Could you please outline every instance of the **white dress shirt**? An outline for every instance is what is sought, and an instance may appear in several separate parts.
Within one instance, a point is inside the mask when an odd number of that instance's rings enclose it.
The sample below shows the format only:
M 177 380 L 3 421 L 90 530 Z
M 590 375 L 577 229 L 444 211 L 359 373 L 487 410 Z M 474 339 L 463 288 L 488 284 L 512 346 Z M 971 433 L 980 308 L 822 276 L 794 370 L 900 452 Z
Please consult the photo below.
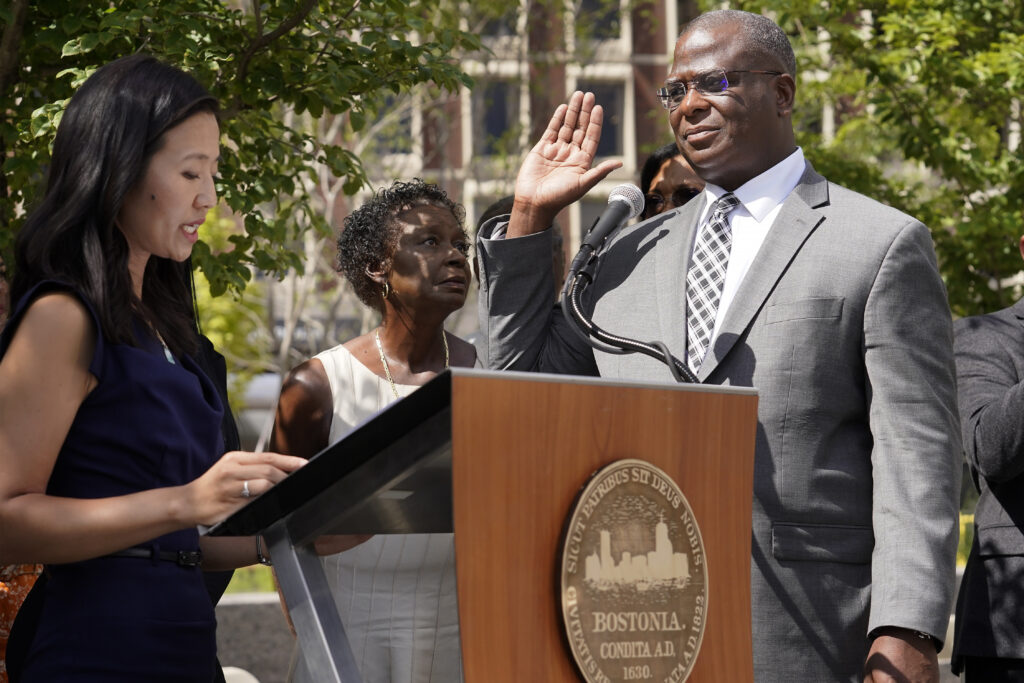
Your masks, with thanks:
M 793 153 L 771 168 L 732 191 L 742 203 L 729 214 L 729 221 L 732 233 L 732 246 L 724 285 L 715 320 L 715 325 L 708 348 L 712 348 L 726 313 L 755 257 L 781 209 L 782 204 L 796 186 L 805 171 L 805 161 L 802 150 L 798 147 Z M 699 222 L 701 226 L 709 220 L 711 208 L 718 199 L 727 193 L 725 189 L 707 182 L 705 189 L 707 201 Z

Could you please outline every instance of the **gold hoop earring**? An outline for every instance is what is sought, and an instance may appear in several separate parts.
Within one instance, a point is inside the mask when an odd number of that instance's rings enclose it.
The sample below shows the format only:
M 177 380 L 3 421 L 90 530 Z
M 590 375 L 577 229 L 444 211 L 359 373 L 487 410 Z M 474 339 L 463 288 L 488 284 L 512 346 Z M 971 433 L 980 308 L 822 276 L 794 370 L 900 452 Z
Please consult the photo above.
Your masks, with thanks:
M 389 297 L 390 291 L 389 285 L 387 281 L 385 281 L 383 285 L 382 291 L 382 295 L 383 299 L 387 299 Z

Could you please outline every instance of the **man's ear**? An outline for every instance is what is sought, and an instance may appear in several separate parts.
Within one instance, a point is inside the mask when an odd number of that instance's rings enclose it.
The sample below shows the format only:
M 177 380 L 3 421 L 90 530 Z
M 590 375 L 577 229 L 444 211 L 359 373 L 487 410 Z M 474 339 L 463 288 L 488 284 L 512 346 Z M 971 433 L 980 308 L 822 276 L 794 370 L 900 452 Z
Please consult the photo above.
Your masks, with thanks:
M 776 77 L 775 90 L 776 96 L 777 112 L 780 117 L 791 115 L 795 98 L 795 80 L 788 74 L 784 73 Z
M 1024 258 L 1024 235 L 1022 235 L 1019 240 L 1019 250 L 1023 260 Z

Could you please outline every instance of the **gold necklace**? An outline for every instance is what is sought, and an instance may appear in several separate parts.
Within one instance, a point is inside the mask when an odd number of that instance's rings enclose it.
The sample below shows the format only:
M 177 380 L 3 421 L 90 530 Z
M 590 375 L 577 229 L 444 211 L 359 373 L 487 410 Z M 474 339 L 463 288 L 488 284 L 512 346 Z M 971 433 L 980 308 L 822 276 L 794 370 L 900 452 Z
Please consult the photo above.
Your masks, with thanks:
M 387 359 L 383 349 L 379 334 L 379 330 L 375 330 L 375 340 L 386 377 L 390 384 L 393 394 L 395 398 L 400 398 L 396 385 L 391 375 Z M 449 369 L 449 348 L 444 330 L 442 328 L 442 340 L 445 356 L 445 369 Z

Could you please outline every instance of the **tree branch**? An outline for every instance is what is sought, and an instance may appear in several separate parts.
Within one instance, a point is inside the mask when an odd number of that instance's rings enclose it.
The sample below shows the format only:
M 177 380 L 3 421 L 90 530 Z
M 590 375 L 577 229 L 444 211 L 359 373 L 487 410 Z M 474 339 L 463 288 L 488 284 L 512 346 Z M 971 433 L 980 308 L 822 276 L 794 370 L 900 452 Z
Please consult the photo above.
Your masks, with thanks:
M 257 34 L 240 58 L 238 74 L 240 82 L 244 82 L 247 76 L 249 65 L 253 57 L 261 50 L 278 38 L 298 26 L 312 10 L 318 0 L 304 0 L 303 4 L 299 7 L 293 15 L 281 23 L 275 30 L 265 34 L 261 33 L 261 29 L 257 27 Z
M 10 11 L 12 15 L 12 21 L 4 30 L 0 42 L 0 95 L 5 95 L 16 79 L 15 75 L 17 68 L 19 51 L 24 24 L 26 20 L 28 7 L 28 0 L 12 0 Z

